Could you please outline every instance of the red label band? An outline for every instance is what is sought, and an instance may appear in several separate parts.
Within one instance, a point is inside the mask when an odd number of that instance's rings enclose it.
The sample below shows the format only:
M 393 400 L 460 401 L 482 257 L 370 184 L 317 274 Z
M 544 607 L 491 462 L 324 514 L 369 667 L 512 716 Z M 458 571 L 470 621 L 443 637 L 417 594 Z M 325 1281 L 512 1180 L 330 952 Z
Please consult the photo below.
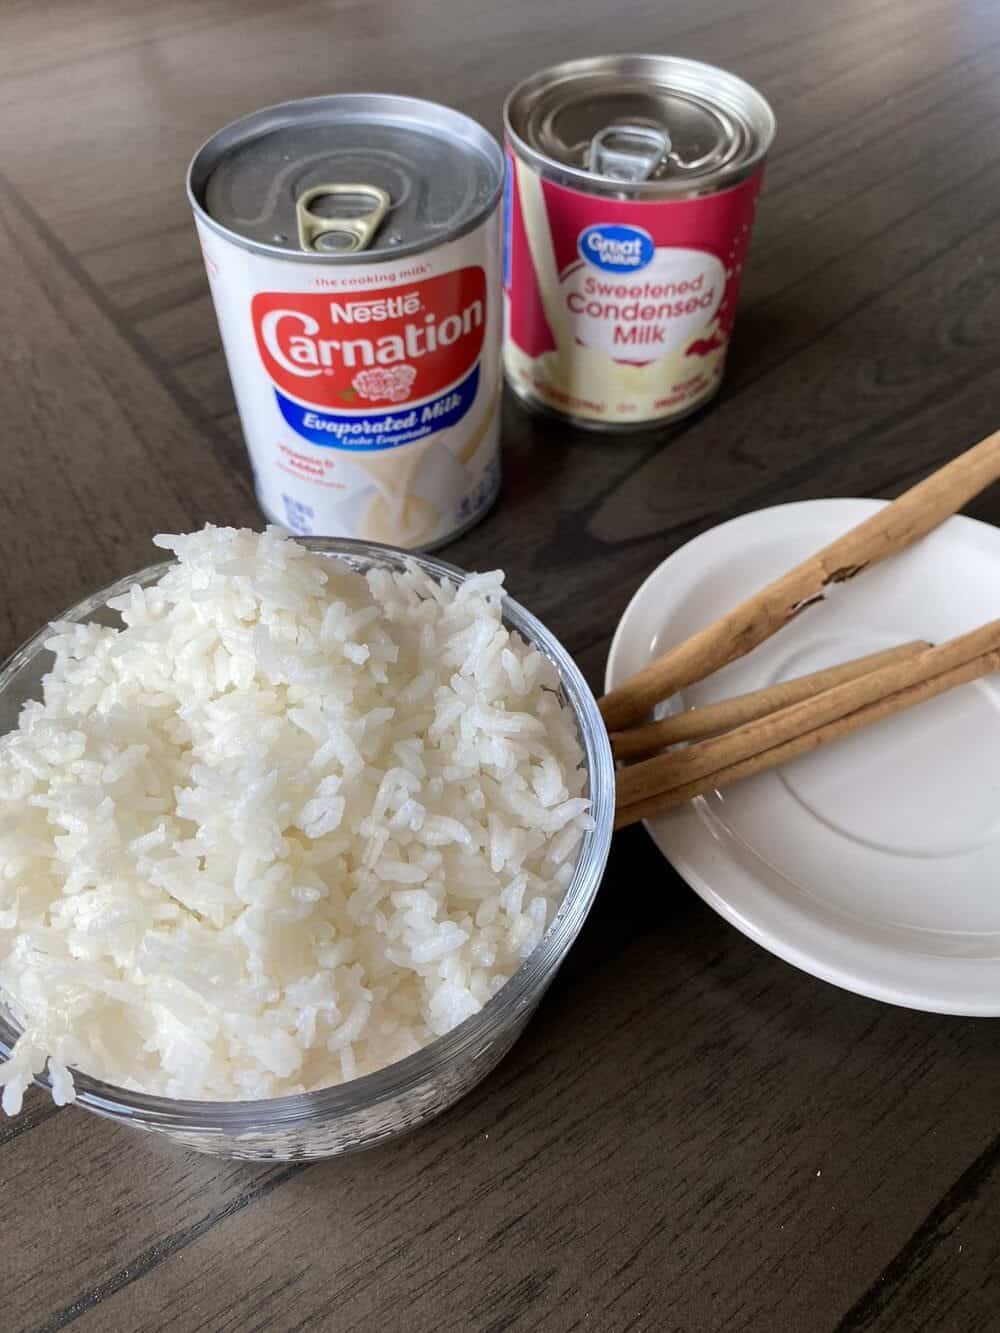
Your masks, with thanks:
M 481 267 L 468 267 L 409 285 L 338 294 L 267 292 L 254 295 L 251 309 L 255 337 L 261 359 L 273 383 L 303 403 L 346 411 L 426 400 L 459 380 L 475 365 L 481 353 L 487 318 L 485 273 Z

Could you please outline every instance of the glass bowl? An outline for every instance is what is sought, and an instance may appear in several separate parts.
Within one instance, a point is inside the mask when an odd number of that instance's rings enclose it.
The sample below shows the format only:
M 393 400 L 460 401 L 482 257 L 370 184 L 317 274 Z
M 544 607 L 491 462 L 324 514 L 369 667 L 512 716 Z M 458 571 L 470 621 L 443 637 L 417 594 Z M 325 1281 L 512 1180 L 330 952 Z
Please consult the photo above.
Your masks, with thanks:
M 614 768 L 608 739 L 595 699 L 568 653 L 540 622 L 511 598 L 503 599 L 504 621 L 549 658 L 560 676 L 562 702 L 573 712 L 586 762 L 594 828 L 586 833 L 567 893 L 543 939 L 499 992 L 477 1013 L 415 1053 L 370 1075 L 312 1092 L 265 1100 L 215 1102 L 169 1099 L 126 1090 L 74 1070 L 76 1105 L 117 1122 L 162 1134 L 189 1148 L 222 1156 L 247 1159 L 305 1160 L 365 1149 L 409 1131 L 444 1111 L 486 1076 L 504 1056 L 524 1028 L 582 926 L 596 894 L 608 856 L 614 811 Z M 51 631 L 46 627 L 14 654 L 0 671 L 0 735 L 14 728 L 23 702 L 41 695 L 40 681 L 51 665 L 52 655 L 43 646 Z M 343 561 L 362 572 L 376 565 L 398 570 L 411 560 L 434 578 L 460 583 L 468 575 L 445 562 L 383 546 L 338 539 L 298 539 L 311 550 Z M 119 617 L 105 605 L 136 582 L 144 586 L 156 582 L 174 562 L 166 561 L 124 578 L 79 603 L 58 619 L 120 625 Z M 7 1057 L 19 1030 L 0 1006 L 0 1056 Z M 35 1081 L 48 1088 L 44 1074 Z

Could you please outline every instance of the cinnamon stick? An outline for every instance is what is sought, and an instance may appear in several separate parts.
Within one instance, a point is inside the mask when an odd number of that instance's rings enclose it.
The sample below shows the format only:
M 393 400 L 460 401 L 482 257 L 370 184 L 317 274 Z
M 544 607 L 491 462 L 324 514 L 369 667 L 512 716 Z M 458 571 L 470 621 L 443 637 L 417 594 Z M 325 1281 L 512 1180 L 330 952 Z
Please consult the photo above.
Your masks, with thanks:
M 882 666 L 913 657 L 930 645 L 919 640 L 861 657 L 722 701 L 692 708 L 647 724 L 611 733 L 612 748 L 616 759 L 631 760 L 646 757 L 675 744 L 697 740 L 715 735 L 817 694 L 837 684 L 854 679 Z
M 724 734 L 620 769 L 617 775 L 617 804 L 625 806 L 644 800 L 659 792 L 687 784 L 835 721 L 862 708 L 960 666 L 991 651 L 1000 650 L 1000 620 L 995 620 L 969 633 L 927 649 L 910 658 L 894 662 L 753 721 Z
M 1000 476 L 1000 432 L 995 432 L 887 505 L 883 509 L 753 595 L 724 616 L 671 649 L 602 698 L 600 705 L 608 730 L 620 730 L 640 721 L 654 704 L 746 653 L 776 632 L 810 603 L 821 599 L 827 586 L 851 579 L 872 563 L 903 550 L 932 530 Z
M 654 793 L 631 803 L 617 806 L 614 828 L 618 829 L 669 810 L 694 798 L 712 791 L 724 789 L 740 781 L 783 764 L 959 686 L 1000 670 L 1000 651 L 991 651 L 940 674 L 896 692 L 836 720 L 687 783 Z

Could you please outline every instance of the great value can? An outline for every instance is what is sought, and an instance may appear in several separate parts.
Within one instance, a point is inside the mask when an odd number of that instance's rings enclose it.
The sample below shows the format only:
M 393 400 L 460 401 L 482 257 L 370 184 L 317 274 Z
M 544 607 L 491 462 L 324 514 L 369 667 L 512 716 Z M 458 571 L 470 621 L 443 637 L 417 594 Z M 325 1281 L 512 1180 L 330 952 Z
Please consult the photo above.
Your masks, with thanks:
M 505 164 L 500 146 L 481 126 L 454 110 L 406 97 L 353 93 L 313 98 L 260 110 L 224 128 L 197 151 L 189 170 L 188 187 L 261 508 L 270 519 L 298 533 L 347 536 L 425 550 L 449 540 L 484 514 L 498 493 L 501 366 L 500 201 Z
M 725 71 L 691 60 L 655 55 L 617 55 L 570 61 L 533 75 L 514 89 L 504 106 L 508 167 L 505 237 L 505 365 L 509 383 L 523 399 L 588 425 L 606 428 L 641 426 L 687 414 L 706 401 L 720 385 L 764 164 L 776 125 L 768 103 L 751 86 Z

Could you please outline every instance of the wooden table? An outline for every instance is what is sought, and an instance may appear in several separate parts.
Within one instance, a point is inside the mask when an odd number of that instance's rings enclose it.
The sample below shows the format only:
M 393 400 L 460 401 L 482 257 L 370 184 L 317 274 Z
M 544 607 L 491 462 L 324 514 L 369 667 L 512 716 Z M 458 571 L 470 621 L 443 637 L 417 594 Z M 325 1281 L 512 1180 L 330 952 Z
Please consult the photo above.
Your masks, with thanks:
M 391 89 L 450 101 L 497 130 L 502 96 L 516 78 L 559 58 L 612 49 L 669 50 L 726 65 L 754 81 L 772 101 L 779 119 L 727 382 L 715 406 L 675 428 L 622 439 L 579 433 L 504 404 L 506 485 L 493 515 L 446 552 L 461 566 L 505 566 L 511 589 L 556 630 L 598 686 L 610 633 L 638 581 L 680 542 L 725 518 L 770 502 L 826 495 L 891 494 L 995 426 L 1000 415 L 1000 7 L 987 0 L 564 0 L 467 5 L 458 0 L 164 0 L 8 1 L 0 21 L 0 575 L 0 654 L 90 589 L 152 560 L 151 534 L 214 523 L 260 524 L 182 183 L 191 150 L 220 124 L 264 103 L 340 89 Z M 598 906 L 533 1024 L 500 1069 L 452 1112 L 406 1141 L 341 1162 L 250 1167 L 189 1154 L 31 1094 L 24 1115 L 0 1126 L 0 1326 L 2 1330 L 346 1330 L 704 1333 L 998 1329 L 1000 1292 L 1000 1042 L 995 1024 L 910 1013 L 842 993 L 774 959 L 718 919 L 667 869 L 640 828 L 618 836 Z M 1000 521 L 997 490 L 973 512 Z

